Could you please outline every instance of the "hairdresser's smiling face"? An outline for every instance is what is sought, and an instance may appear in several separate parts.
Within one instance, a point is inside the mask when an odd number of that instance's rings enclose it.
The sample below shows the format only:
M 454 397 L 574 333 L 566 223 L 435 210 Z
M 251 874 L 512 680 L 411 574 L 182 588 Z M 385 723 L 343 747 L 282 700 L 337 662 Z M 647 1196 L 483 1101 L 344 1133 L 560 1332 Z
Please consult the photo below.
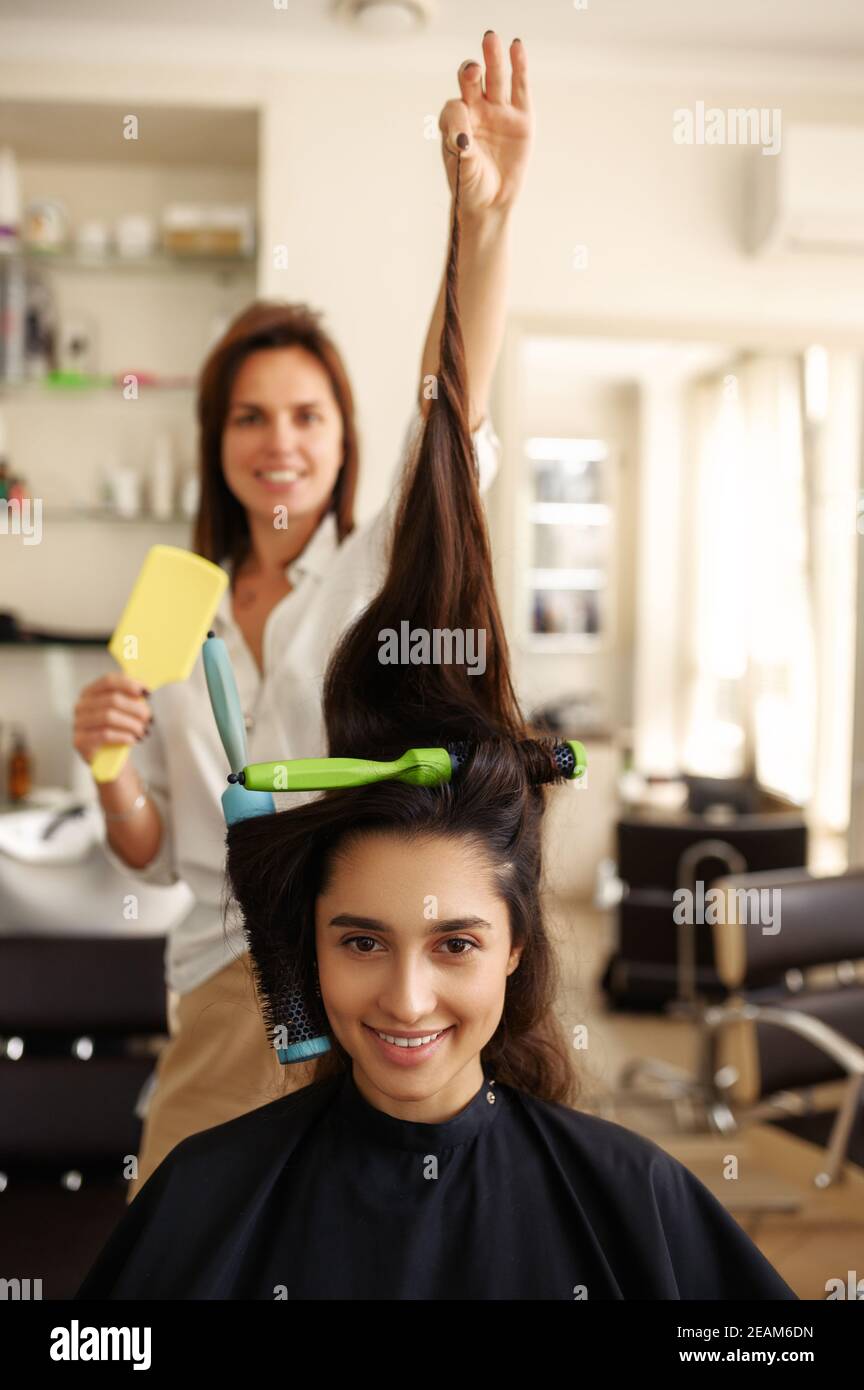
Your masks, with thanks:
M 299 347 L 281 347 L 254 351 L 243 360 L 234 379 L 222 440 L 222 467 L 227 486 L 251 517 L 272 527 L 275 506 L 284 506 L 286 518 L 318 518 L 325 512 L 342 463 L 342 418 L 328 374 L 316 356 Z
M 353 1077 L 360 1092 L 376 1107 L 398 1117 L 431 1123 L 452 1117 L 476 1095 L 484 1080 L 479 1053 L 495 1032 L 503 1013 L 507 977 L 517 967 L 520 951 L 511 947 L 507 906 L 493 893 L 490 870 L 464 847 L 442 837 L 430 837 L 409 846 L 395 836 L 371 833 L 335 861 L 331 884 L 316 902 L 316 947 L 322 1000 L 335 1036 L 353 1059 Z M 448 1031 L 427 1056 L 405 1065 L 411 1055 L 379 1042 L 375 1030 L 396 1035 Z M 457 918 L 477 921 L 445 929 L 446 921 Z M 360 924 L 345 919 L 369 919 Z

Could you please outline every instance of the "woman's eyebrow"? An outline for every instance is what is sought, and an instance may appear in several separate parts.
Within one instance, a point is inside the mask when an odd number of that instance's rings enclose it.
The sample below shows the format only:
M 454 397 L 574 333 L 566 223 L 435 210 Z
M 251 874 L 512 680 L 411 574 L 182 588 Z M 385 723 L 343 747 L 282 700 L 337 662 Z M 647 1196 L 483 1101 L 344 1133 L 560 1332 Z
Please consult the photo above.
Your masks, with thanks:
M 434 920 L 428 929 L 427 934 L 456 930 L 465 930 L 492 929 L 492 925 L 487 921 L 476 916 L 439 920 Z M 329 921 L 328 926 L 351 926 L 375 930 L 386 933 L 391 932 L 395 929 L 388 924 L 375 918 L 345 913 L 340 913 Z
M 294 409 L 321 408 L 326 404 L 322 401 L 312 400 L 311 401 L 299 402 L 290 405 L 289 408 Z M 252 408 L 261 409 L 259 402 L 247 401 L 236 401 L 232 403 L 232 408 Z

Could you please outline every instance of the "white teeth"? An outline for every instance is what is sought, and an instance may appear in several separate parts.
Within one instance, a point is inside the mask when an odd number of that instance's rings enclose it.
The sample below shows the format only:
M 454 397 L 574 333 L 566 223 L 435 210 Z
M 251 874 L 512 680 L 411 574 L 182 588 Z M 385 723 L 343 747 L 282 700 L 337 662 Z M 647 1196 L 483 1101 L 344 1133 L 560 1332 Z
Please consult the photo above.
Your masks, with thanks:
M 423 1037 L 415 1038 L 400 1038 L 376 1031 L 379 1037 L 388 1042 L 401 1047 L 416 1047 L 428 1044 L 442 1034 L 440 1032 Z
M 292 469 L 284 469 L 282 470 L 269 470 L 263 471 L 258 475 L 268 480 L 279 481 L 293 481 L 303 475 Z

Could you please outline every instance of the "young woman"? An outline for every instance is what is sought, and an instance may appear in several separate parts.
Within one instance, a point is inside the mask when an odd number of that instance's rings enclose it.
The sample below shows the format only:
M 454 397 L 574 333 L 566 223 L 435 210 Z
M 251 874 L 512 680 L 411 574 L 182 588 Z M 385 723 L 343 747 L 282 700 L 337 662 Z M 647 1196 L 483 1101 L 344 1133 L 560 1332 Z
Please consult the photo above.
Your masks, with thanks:
M 182 1143 L 167 1157 L 140 1192 L 78 1293 L 81 1299 L 794 1299 L 794 1294 L 708 1189 L 651 1141 L 572 1107 L 579 1084 L 556 1007 L 556 969 L 541 905 L 541 834 L 547 784 L 559 779 L 548 738 L 532 739 L 514 694 L 468 430 L 464 361 L 456 295 L 459 213 L 458 168 L 438 390 L 394 519 L 389 566 L 381 591 L 340 640 L 326 672 L 324 707 L 330 756 L 391 760 L 409 748 L 467 744 L 467 759 L 447 784 L 419 788 L 392 781 L 325 793 L 302 806 L 234 824 L 228 831 L 228 873 L 240 909 L 271 1034 L 290 1019 L 290 983 L 299 977 L 330 1031 L 332 1049 L 318 1060 L 313 1084 Z M 479 674 L 455 663 L 389 665 L 379 660 L 382 635 L 408 619 L 411 628 L 485 631 L 487 663 Z
M 268 758 L 275 747 L 287 758 L 323 754 L 327 745 L 320 700 L 324 670 L 335 641 L 381 586 L 399 480 L 434 392 L 445 283 L 443 277 L 423 356 L 418 406 L 408 426 L 391 500 L 368 525 L 355 529 L 353 513 L 358 471 L 358 445 L 351 388 L 340 354 L 314 314 L 303 306 L 255 303 L 232 324 L 203 367 L 198 396 L 202 492 L 193 548 L 228 571 L 232 582 L 212 627 L 228 646 L 246 715 L 249 760 Z M 88 763 L 104 742 L 139 744 L 115 783 L 98 785 L 106 820 L 108 857 L 120 870 L 157 884 L 186 880 L 195 895 L 194 907 L 169 936 L 166 959 L 171 1040 L 160 1055 L 129 1200 L 172 1147 L 187 1135 L 229 1119 L 312 1079 L 308 1066 L 280 1069 L 262 1031 L 242 930 L 237 920 L 223 923 L 224 831 L 220 801 L 226 767 L 199 661 L 186 683 L 163 687 L 148 700 L 134 681 L 118 673 L 104 676 L 84 689 L 75 710 L 74 746 Z M 491 31 L 484 38 L 486 91 L 481 64 L 466 62 L 459 70 L 460 98 L 446 103 L 441 113 L 442 151 L 451 191 L 457 152 L 464 141 L 463 212 L 466 222 L 460 262 L 460 294 L 472 388 L 469 423 L 483 491 L 497 469 L 498 443 L 485 409 L 503 327 L 510 217 L 527 165 L 532 129 L 525 54 L 518 39 L 511 45 L 512 89 L 506 93 L 503 44 Z

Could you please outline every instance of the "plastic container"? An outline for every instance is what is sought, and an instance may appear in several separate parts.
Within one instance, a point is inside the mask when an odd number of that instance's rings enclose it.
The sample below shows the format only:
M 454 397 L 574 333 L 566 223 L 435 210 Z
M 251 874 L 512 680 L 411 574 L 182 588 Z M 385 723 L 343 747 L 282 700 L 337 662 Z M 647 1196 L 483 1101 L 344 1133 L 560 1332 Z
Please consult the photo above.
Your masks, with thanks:
M 173 204 L 163 210 L 161 228 L 163 248 L 167 254 L 193 256 L 250 256 L 254 250 L 254 217 L 252 208 L 246 205 L 204 204 Z

